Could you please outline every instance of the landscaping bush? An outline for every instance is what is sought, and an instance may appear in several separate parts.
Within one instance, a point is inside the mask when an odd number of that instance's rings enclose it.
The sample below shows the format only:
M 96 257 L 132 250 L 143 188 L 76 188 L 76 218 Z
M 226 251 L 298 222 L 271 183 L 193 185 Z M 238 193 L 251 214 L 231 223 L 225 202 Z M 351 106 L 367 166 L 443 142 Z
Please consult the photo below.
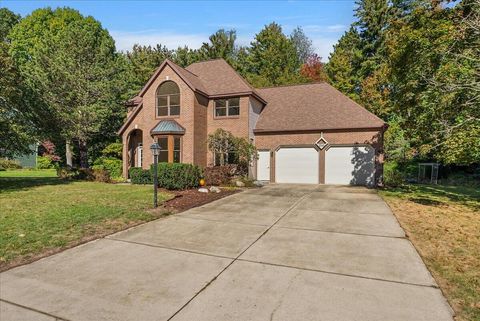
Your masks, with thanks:
M 204 173 L 204 178 L 207 185 L 213 185 L 217 186 L 222 185 L 226 185 L 230 183 L 232 179 L 236 174 L 237 170 L 235 165 L 226 165 L 222 166 L 218 166 L 210 167 L 205 168 Z
M 174 190 L 180 190 L 184 189 L 197 187 L 199 185 L 199 181 L 202 176 L 202 171 L 198 166 L 190 164 L 176 163 L 158 163 L 158 182 L 159 186 L 167 189 Z M 152 165 L 151 169 L 154 167 Z
M 51 169 L 55 168 L 55 164 L 52 162 L 51 158 L 44 156 L 37 156 L 36 161 L 37 159 L 37 163 L 36 168 L 39 169 Z
M 77 168 L 73 168 L 68 166 L 66 167 L 57 168 L 57 176 L 62 179 L 81 180 L 103 182 L 107 183 L 111 181 L 111 177 L 108 170 L 103 169 Z
M 153 182 L 152 172 L 149 170 L 145 170 L 140 167 L 133 167 L 129 169 L 129 175 L 132 184 L 152 184 Z
M 108 171 L 111 178 L 118 178 L 122 176 L 122 160 L 116 158 L 110 157 L 101 157 L 96 160 L 95 161 L 93 167 L 92 165 L 92 169 L 97 170 L 104 170 Z
M 77 174 L 78 176 L 78 170 L 75 169 L 71 167 L 67 166 L 68 167 L 61 167 L 57 168 L 56 173 L 57 171 L 57 176 L 62 179 L 73 179 Z
M 122 159 L 122 153 L 123 147 L 122 143 L 112 143 L 108 145 L 102 150 L 102 156 L 111 158 Z
M 383 179 L 385 186 L 393 187 L 400 186 L 404 184 L 405 180 L 403 173 L 401 172 L 397 163 L 395 162 L 387 162 L 384 164 Z
M 198 166 L 189 164 L 175 163 L 158 163 L 158 185 L 160 187 L 172 190 L 179 190 L 197 187 L 199 185 L 199 181 L 202 176 L 202 171 Z M 130 168 L 129 173 L 132 184 L 153 184 L 153 164 L 150 170 L 145 170 L 138 167 Z
M 12 169 L 21 169 L 22 167 L 18 161 L 4 158 L 0 158 L 0 168 L 5 169 L 3 170 Z
M 111 181 L 111 176 L 109 171 L 105 169 L 93 169 L 92 172 L 95 181 L 99 182 L 110 183 Z

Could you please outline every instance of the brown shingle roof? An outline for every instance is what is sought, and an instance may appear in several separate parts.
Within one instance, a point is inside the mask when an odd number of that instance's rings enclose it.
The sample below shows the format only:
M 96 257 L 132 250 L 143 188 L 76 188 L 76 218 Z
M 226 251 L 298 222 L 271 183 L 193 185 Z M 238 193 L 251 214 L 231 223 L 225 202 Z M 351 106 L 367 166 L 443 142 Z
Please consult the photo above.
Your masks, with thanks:
M 138 96 L 142 97 L 155 80 L 160 72 L 161 72 L 166 65 L 170 66 L 185 82 L 192 90 L 200 92 L 207 96 L 206 89 L 201 80 L 194 74 L 179 66 L 171 61 L 166 59 L 155 71 L 138 95 Z
M 223 59 L 214 59 L 216 60 L 211 60 L 194 63 L 186 67 L 186 69 L 198 76 L 206 87 L 208 92 L 211 96 L 228 94 L 233 93 L 244 93 L 253 91 L 252 87 Z
M 385 124 L 382 120 L 349 98 L 333 87 L 326 83 L 317 83 L 304 85 L 286 86 L 258 89 L 259 92 L 265 99 L 268 103 L 261 114 L 256 126 L 255 132 L 317 130 L 375 128 L 380 128 Z

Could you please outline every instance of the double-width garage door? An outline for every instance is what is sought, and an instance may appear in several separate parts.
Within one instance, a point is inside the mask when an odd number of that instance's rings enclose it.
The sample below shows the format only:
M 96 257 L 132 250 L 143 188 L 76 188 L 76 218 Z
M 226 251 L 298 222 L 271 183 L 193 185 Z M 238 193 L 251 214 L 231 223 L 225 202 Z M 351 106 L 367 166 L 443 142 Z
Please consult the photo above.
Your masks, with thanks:
M 374 182 L 375 171 L 374 154 L 374 149 L 368 146 L 362 146 L 348 147 L 340 146 L 331 146 L 325 153 L 325 184 L 332 184 L 355 185 L 372 185 Z M 278 183 L 296 183 L 319 184 L 319 169 L 323 166 L 320 162 L 319 153 L 314 147 L 286 147 L 278 149 L 275 155 L 275 181 Z

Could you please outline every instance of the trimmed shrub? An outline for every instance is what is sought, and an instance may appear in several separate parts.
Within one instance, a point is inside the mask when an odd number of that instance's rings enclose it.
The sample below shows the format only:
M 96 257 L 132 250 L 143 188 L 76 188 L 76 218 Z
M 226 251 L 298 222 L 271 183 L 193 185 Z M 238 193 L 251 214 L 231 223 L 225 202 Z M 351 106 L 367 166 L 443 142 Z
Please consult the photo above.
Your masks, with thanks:
M 18 161 L 4 158 L 0 158 L 0 168 L 5 169 L 3 170 L 12 169 L 21 169 L 22 167 Z
M 152 173 L 150 170 L 145 170 L 140 167 L 133 167 L 129 169 L 129 175 L 132 184 L 153 184 Z
M 190 164 L 176 163 L 158 163 L 158 185 L 161 187 L 172 190 L 179 190 L 197 187 L 199 185 L 199 181 L 202 176 L 202 171 L 198 166 Z M 151 168 L 153 174 L 153 164 Z
M 37 156 L 36 161 L 37 159 L 37 163 L 36 168 L 39 169 L 51 169 L 55 168 L 55 166 L 51 159 L 51 158 L 44 156 Z
M 236 170 L 236 165 L 225 165 L 223 166 L 219 166 L 209 167 L 205 168 L 204 173 L 204 178 L 207 185 L 213 185 L 217 186 L 222 185 L 227 185 L 231 183 L 232 178 L 236 176 L 237 168 Z
M 93 167 L 92 165 L 92 169 L 97 170 L 105 170 L 109 172 L 109 176 L 112 178 L 118 178 L 122 176 L 122 160 L 116 158 L 110 157 L 101 157 L 96 160 L 95 161 Z

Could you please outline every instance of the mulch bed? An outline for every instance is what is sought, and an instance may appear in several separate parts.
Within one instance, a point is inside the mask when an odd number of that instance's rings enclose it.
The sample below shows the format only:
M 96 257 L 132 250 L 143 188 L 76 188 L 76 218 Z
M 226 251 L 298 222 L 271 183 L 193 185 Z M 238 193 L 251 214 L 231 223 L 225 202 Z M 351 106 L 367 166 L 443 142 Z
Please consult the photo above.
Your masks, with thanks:
M 233 188 L 225 189 L 220 188 L 221 192 L 217 193 L 212 192 L 206 193 L 199 192 L 198 189 L 192 189 L 180 191 L 164 191 L 174 195 L 173 198 L 163 203 L 163 207 L 168 210 L 174 212 L 180 212 L 196 207 L 203 205 L 222 198 L 236 193 L 242 190 L 238 189 L 231 189 Z

